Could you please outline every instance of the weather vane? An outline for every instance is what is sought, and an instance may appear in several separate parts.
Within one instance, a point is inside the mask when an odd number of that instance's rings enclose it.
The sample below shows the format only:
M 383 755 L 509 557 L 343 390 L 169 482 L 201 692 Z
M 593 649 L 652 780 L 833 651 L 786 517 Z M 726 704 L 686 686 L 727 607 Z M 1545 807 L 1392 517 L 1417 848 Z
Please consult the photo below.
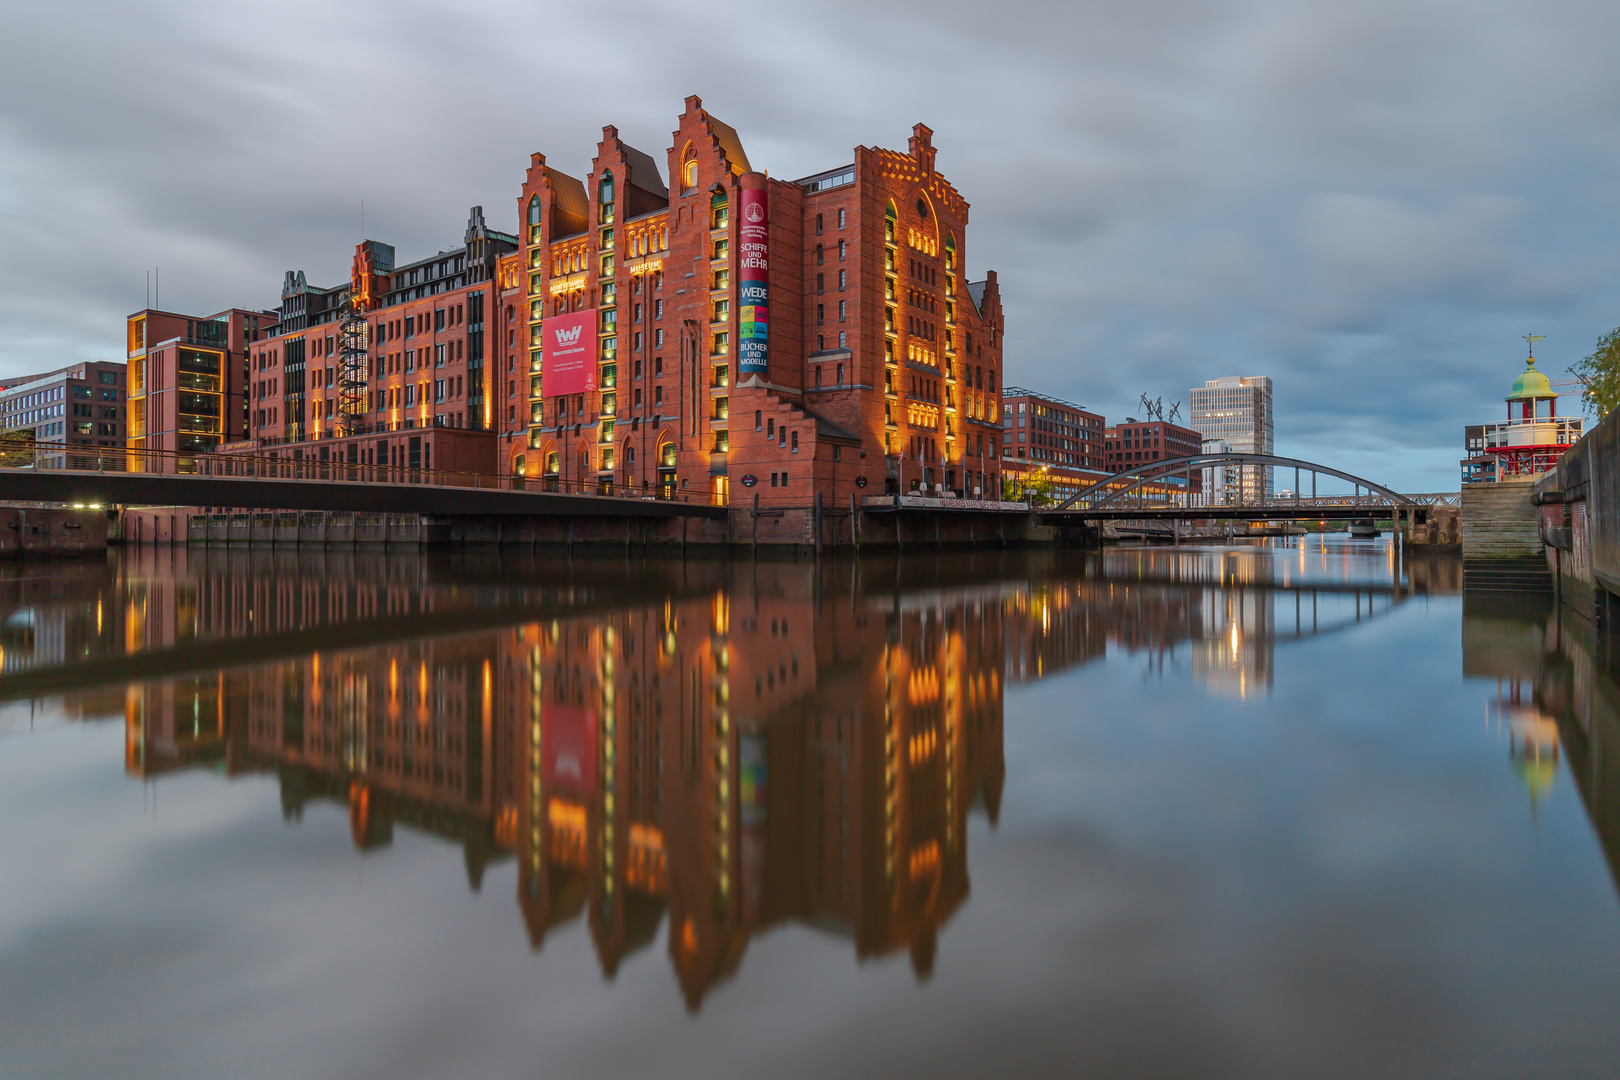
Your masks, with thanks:
M 1529 357 L 1533 362 L 1533 348 L 1535 343 L 1544 340 L 1545 335 L 1525 334 L 1523 337 L 1529 347 Z

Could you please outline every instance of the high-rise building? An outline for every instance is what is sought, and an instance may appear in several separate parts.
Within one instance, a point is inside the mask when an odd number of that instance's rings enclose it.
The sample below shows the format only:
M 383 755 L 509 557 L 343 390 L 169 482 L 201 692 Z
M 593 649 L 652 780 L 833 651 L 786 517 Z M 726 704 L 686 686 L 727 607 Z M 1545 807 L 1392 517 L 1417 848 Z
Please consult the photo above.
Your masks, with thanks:
M 1272 383 L 1269 377 L 1234 377 L 1211 379 L 1201 388 L 1191 388 L 1190 426 L 1206 439 L 1217 439 L 1227 444 L 1232 452 L 1265 455 L 1274 454 Z M 1274 491 L 1272 467 L 1244 466 L 1229 493 L 1236 501 L 1255 502 L 1271 497 Z

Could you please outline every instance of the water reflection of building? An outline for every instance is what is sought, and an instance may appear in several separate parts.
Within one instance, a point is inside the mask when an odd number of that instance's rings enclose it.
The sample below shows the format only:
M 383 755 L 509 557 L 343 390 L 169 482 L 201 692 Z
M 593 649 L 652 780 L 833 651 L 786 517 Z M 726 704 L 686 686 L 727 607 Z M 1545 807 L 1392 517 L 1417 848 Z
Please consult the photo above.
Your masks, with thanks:
M 975 807 L 994 821 L 1000 806 L 1002 681 L 1046 678 L 1119 648 L 1159 664 L 1186 655 L 1202 678 L 1269 683 L 1271 643 L 1286 612 L 1301 637 L 1318 630 L 1316 604 L 1279 587 L 1263 559 L 1162 552 L 1094 559 L 1053 555 L 978 565 L 874 560 L 817 571 L 805 566 L 582 562 L 567 566 L 503 554 L 486 562 L 300 553 L 288 561 L 247 552 L 209 552 L 166 581 L 163 567 L 132 564 L 114 592 L 146 605 L 115 649 L 147 670 L 215 673 L 150 676 L 126 696 L 127 768 L 144 777 L 198 765 L 276 776 L 289 818 L 318 800 L 345 807 L 359 848 L 385 846 L 401 823 L 461 845 L 473 888 L 493 861 L 513 859 L 521 918 L 536 950 L 562 925 L 585 927 L 607 976 L 665 934 L 670 961 L 693 1008 L 738 966 L 754 933 L 790 921 L 848 938 L 858 958 L 907 953 L 920 976 L 932 969 L 938 931 L 968 895 L 965 831 Z M 1363 597 L 1339 596 L 1341 623 L 1361 616 Z
M 705 596 L 499 630 L 329 652 L 133 688 L 127 698 L 128 769 L 146 776 L 201 763 L 278 776 L 289 817 L 317 798 L 347 806 L 357 847 L 385 845 L 399 822 L 460 842 L 475 888 L 491 860 L 516 857 L 518 906 L 537 950 L 557 927 L 583 916 L 605 975 L 651 944 L 666 921 L 669 956 L 691 1008 L 738 967 L 752 934 L 790 920 L 848 939 L 860 959 L 907 952 L 920 978 L 933 969 L 937 933 L 967 896 L 966 833 L 970 811 L 997 816 L 1004 770 L 1001 754 L 1005 616 L 998 599 L 964 590 L 835 603 L 818 600 L 813 573 L 802 567 L 759 567 L 744 584 L 723 584 Z
M 1206 590 L 1200 608 L 1202 619 L 1198 639 L 1192 651 L 1192 670 L 1210 690 L 1244 697 L 1255 692 L 1268 692 L 1273 684 L 1276 633 L 1275 618 L 1276 594 L 1249 589 Z
M 710 601 L 580 625 L 556 624 L 528 629 L 528 780 L 519 813 L 519 901 L 537 947 L 550 928 L 585 911 L 605 973 L 651 942 L 667 914 L 669 956 L 691 1007 L 736 968 L 753 933 L 792 920 L 851 939 L 860 958 L 907 950 L 920 976 L 932 970 L 936 932 L 967 894 L 965 833 L 970 806 L 997 813 L 1001 781 L 1001 642 L 996 605 L 947 599 L 935 605 L 826 605 L 817 619 L 807 577 L 789 573 L 750 594 L 717 593 Z
M 1561 763 L 1573 781 L 1608 861 L 1612 879 L 1620 886 L 1620 777 L 1620 680 L 1616 673 L 1613 643 L 1569 610 L 1552 607 L 1542 598 L 1509 598 L 1472 595 L 1465 597 L 1462 637 L 1464 676 L 1495 680 L 1495 700 L 1487 704 L 1494 731 L 1507 740 L 1508 760 L 1526 789 L 1532 813 L 1545 793 L 1555 784 Z

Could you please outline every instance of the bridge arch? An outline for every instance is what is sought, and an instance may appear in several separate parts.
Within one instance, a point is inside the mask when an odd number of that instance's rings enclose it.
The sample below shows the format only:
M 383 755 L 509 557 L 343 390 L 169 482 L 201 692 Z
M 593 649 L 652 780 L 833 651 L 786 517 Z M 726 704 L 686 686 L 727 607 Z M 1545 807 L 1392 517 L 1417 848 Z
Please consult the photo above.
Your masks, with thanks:
M 1227 452 L 1223 453 L 1193 455 L 1142 464 L 1132 469 L 1114 474 L 1076 493 L 1050 511 L 1102 509 L 1117 499 L 1143 489 L 1144 485 L 1190 471 L 1230 465 L 1291 468 L 1345 480 L 1386 498 L 1394 505 L 1417 506 L 1417 501 L 1384 486 L 1335 468 L 1303 460 L 1266 455 Z

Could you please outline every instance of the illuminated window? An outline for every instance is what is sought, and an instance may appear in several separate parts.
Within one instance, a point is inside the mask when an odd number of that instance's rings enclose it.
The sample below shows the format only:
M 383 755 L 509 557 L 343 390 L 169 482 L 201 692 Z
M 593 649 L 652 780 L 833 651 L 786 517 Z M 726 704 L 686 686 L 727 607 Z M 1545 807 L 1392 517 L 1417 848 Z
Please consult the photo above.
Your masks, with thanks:
M 688 193 L 697 186 L 697 153 L 694 145 L 688 144 L 684 155 L 681 175 L 682 193 Z

